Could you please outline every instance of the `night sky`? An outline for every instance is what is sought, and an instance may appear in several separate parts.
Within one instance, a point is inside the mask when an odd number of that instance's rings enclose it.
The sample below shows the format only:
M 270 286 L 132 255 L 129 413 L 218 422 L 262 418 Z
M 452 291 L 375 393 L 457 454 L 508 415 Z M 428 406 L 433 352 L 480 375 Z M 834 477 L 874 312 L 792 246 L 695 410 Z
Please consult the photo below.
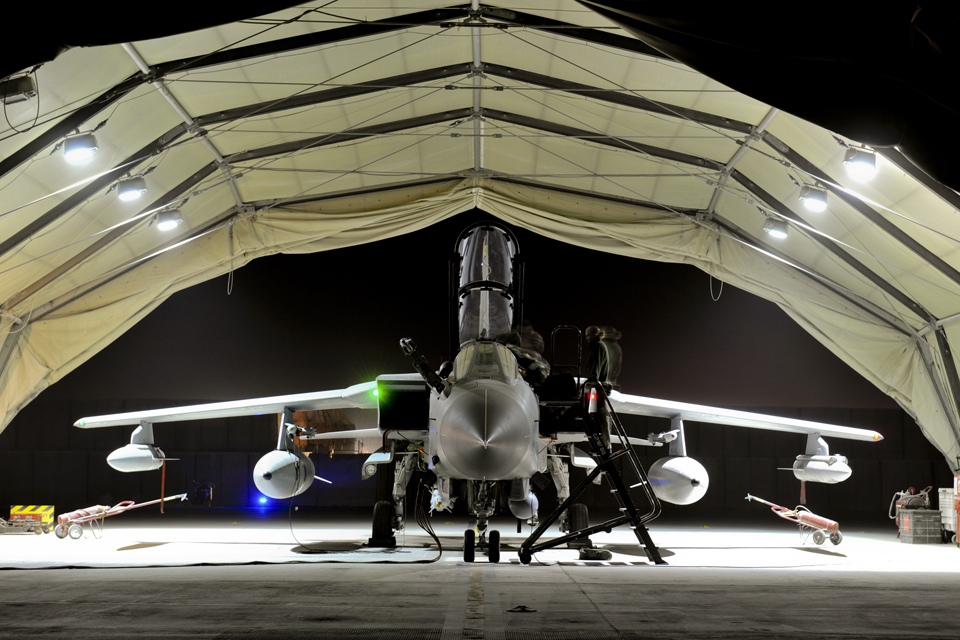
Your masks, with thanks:
M 264 257 L 237 271 L 231 296 L 224 276 L 179 293 L 110 346 L 39 397 L 52 398 L 220 400 L 341 388 L 383 374 L 413 371 L 397 346 L 400 337 L 413 337 L 434 368 L 448 357 L 447 262 L 459 233 L 470 223 L 490 216 L 469 212 L 416 233 L 352 248 L 314 254 Z M 897 406 L 802 330 L 774 305 L 726 284 L 718 301 L 711 300 L 710 277 L 694 267 L 644 261 L 588 251 L 514 228 L 526 265 L 525 315 L 546 339 L 555 325 L 613 325 L 621 331 L 624 359 L 621 383 L 623 392 L 728 407 L 893 407 Z

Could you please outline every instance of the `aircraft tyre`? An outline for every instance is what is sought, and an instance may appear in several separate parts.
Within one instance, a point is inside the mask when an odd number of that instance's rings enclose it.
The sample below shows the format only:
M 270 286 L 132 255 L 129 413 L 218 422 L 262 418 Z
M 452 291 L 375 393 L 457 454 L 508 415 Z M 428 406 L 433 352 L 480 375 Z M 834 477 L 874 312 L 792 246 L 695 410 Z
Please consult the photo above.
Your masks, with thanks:
M 75 540 L 81 538 L 83 534 L 83 530 L 80 524 L 73 524 L 66 530 L 70 538 Z
M 475 555 L 475 531 L 472 529 L 467 529 L 464 533 L 464 543 L 463 556 L 464 562 L 471 563 L 474 561 Z
M 492 563 L 498 563 L 500 559 L 500 532 L 497 530 L 490 530 L 488 537 L 488 560 Z
M 826 537 L 823 532 L 819 530 L 815 530 L 812 535 L 814 543 L 818 545 L 822 545 L 825 541 Z
M 529 565 L 532 559 L 531 553 L 526 549 L 521 547 L 518 553 L 521 564 L 525 565 Z
M 830 535 L 830 539 L 831 543 L 835 545 L 839 545 L 843 538 L 842 534 L 839 530 Z
M 389 501 L 378 501 L 374 507 L 372 527 L 372 535 L 368 542 L 368 546 L 373 547 L 379 547 L 392 548 L 396 546 L 396 541 L 393 535 L 393 523 L 394 505 Z
M 54 532 L 57 538 L 61 539 L 65 539 L 68 534 L 66 527 L 60 524 L 57 524 L 54 529 Z
M 585 504 L 579 503 L 575 503 L 568 508 L 569 514 L 570 532 L 578 531 L 589 527 L 589 521 L 588 508 Z M 583 536 L 567 544 L 569 546 L 580 546 L 589 545 L 590 541 L 588 536 Z

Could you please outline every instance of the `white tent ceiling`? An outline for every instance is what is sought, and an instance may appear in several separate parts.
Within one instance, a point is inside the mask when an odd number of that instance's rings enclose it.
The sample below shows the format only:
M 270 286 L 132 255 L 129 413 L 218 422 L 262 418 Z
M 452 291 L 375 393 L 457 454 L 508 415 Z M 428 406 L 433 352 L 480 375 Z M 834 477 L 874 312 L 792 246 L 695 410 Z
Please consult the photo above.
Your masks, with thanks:
M 406 233 L 475 207 L 555 239 L 644 259 L 689 263 L 776 303 L 832 351 L 905 407 L 949 461 L 960 453 L 957 362 L 949 344 L 960 339 L 960 260 L 956 235 L 958 194 L 925 175 L 894 147 L 880 150 L 879 175 L 870 183 L 853 182 L 843 170 L 844 146 L 859 143 L 749 97 L 659 53 L 600 14 L 572 0 L 450 7 L 425 1 L 400 6 L 369 0 L 306 3 L 254 19 L 148 40 L 72 48 L 28 71 L 37 86 L 34 98 L 6 105 L 0 143 L 0 425 L 6 425 L 23 406 L 142 318 L 174 292 L 276 252 L 313 252 Z M 100 148 L 90 165 L 66 165 L 57 146 L 75 132 L 95 132 Z M 828 210 L 812 215 L 798 203 L 799 185 L 817 183 L 829 190 Z M 125 176 L 145 176 L 150 191 L 136 204 L 116 199 L 116 181 Z M 182 211 L 184 223 L 166 234 L 153 225 L 156 211 L 175 206 Z M 769 217 L 789 222 L 789 238 L 776 242 L 761 231 Z

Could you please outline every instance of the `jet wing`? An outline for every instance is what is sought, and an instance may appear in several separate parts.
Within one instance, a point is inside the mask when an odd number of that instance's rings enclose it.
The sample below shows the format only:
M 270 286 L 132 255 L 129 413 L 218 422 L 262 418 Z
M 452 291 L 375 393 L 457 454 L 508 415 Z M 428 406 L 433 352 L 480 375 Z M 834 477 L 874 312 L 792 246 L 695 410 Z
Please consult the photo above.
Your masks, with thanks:
M 322 432 L 301 435 L 300 438 L 304 440 L 360 439 L 367 438 L 381 438 L 385 433 L 378 428 L 368 428 L 342 431 L 328 432 Z M 396 440 L 402 440 L 410 442 L 417 442 L 425 440 L 429 436 L 429 431 L 421 430 L 391 430 L 387 432 L 387 437 Z
M 345 389 L 204 404 L 81 418 L 73 425 L 82 428 L 95 428 L 128 425 L 137 425 L 143 422 L 156 423 L 275 413 L 279 414 L 285 410 L 304 411 L 353 408 L 376 409 L 378 405 L 376 394 L 377 382 L 373 381 L 351 386 Z M 359 434 L 355 431 L 340 437 L 381 437 L 378 429 L 372 429 L 377 432 L 369 436 Z
M 561 444 L 585 442 L 587 439 L 585 432 L 560 432 L 550 437 L 542 437 L 540 438 L 548 444 Z M 635 446 L 651 446 L 658 447 L 663 445 L 664 443 L 636 437 L 627 437 L 628 444 Z
M 882 435 L 875 431 L 748 412 L 624 394 L 617 391 L 610 391 L 609 398 L 615 412 L 621 413 L 687 420 L 802 434 L 818 434 L 822 437 L 830 437 L 869 441 L 879 441 L 883 439 Z

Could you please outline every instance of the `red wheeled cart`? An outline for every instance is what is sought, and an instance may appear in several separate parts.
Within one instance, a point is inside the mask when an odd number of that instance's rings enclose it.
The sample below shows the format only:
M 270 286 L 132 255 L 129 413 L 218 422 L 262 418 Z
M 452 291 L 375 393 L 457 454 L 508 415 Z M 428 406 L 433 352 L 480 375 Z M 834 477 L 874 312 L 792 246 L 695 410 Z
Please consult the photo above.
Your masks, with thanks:
M 124 501 L 112 507 L 97 505 L 59 515 L 57 519 L 57 524 L 54 528 L 54 534 L 62 540 L 68 536 L 72 539 L 79 539 L 83 534 L 82 523 L 101 521 L 107 517 L 121 514 L 132 509 L 159 503 L 175 499 L 186 500 L 187 493 L 137 504 L 132 501 Z
M 795 523 L 799 525 L 802 538 L 806 534 L 811 535 L 815 544 L 822 545 L 828 537 L 835 546 L 841 543 L 843 537 L 839 529 L 839 524 L 835 521 L 814 514 L 803 505 L 798 506 L 792 510 L 787 508 L 747 494 L 746 499 L 756 501 L 768 505 L 775 514 L 782 518 Z

